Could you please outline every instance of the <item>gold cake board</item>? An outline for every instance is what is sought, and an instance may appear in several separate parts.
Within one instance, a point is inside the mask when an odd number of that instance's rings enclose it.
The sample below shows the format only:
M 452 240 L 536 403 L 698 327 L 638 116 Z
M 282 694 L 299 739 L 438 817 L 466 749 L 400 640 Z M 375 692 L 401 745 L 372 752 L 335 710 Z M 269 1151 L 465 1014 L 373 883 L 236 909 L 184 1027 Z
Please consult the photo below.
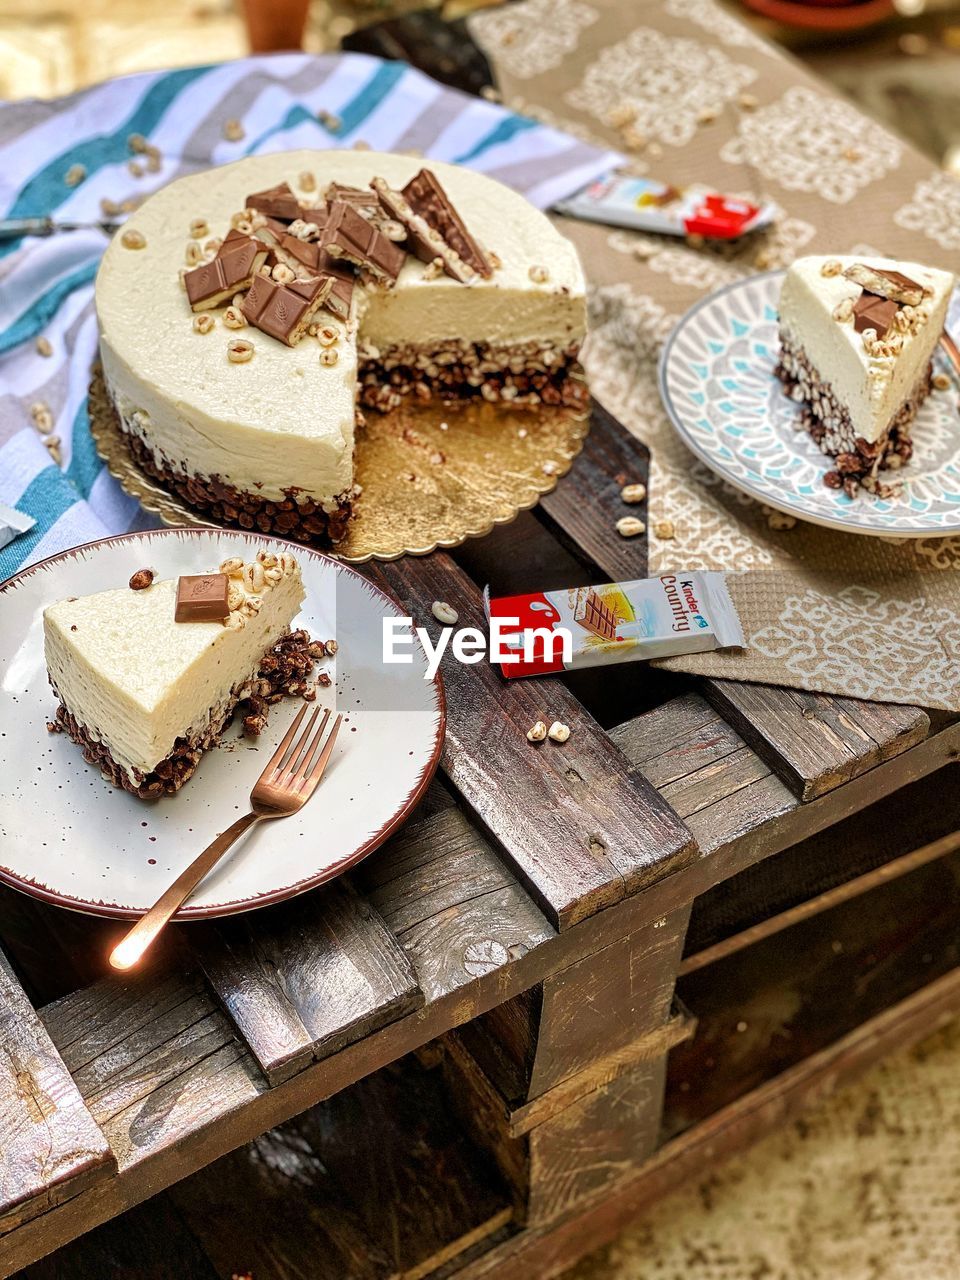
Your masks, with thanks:
M 355 474 L 362 491 L 346 536 L 329 553 L 349 563 L 395 559 L 405 554 L 423 555 L 488 533 L 495 525 L 509 522 L 555 487 L 579 453 L 589 428 L 589 413 L 545 406 L 515 409 L 502 404 L 473 401 L 445 406 L 439 402 L 404 405 L 385 414 L 370 412 L 356 436 Z M 123 489 L 166 525 L 216 527 L 220 522 L 206 519 L 145 474 L 133 458 L 97 367 L 90 386 L 89 407 L 90 429 L 98 453 Z

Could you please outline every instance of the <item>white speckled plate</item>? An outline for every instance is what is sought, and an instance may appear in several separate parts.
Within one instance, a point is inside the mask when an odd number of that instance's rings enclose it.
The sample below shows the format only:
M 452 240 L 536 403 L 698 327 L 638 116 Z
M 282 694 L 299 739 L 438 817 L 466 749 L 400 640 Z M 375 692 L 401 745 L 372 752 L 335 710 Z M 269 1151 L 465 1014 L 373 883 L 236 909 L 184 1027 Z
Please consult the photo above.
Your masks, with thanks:
M 246 809 L 250 790 L 294 715 L 300 700 L 286 699 L 272 708 L 268 727 L 259 740 L 245 739 L 231 729 L 219 747 L 205 754 L 194 776 L 177 795 L 149 804 L 110 786 L 66 735 L 46 732 L 56 706 L 44 664 L 42 610 L 49 602 L 125 584 L 136 569 L 150 565 L 161 578 L 203 572 L 236 554 L 248 559 L 273 540 L 232 531 L 161 530 L 112 538 L 75 549 L 25 569 L 0 586 L 0 880 L 45 901 L 95 915 L 128 918 L 144 912 L 191 859 Z M 381 844 L 408 817 L 435 772 L 444 739 L 445 710 L 441 680 L 425 681 L 426 657 L 417 643 L 412 666 L 381 664 L 381 618 L 400 614 L 391 601 L 354 570 L 308 549 L 281 544 L 296 553 L 307 589 L 302 611 L 295 623 L 321 640 L 337 636 L 336 681 L 320 694 L 346 716 L 320 790 L 297 815 L 256 826 L 203 883 L 177 919 L 200 919 L 232 914 L 284 900 L 335 877 Z
M 919 412 L 913 430 L 915 451 L 911 462 L 896 475 L 905 481 L 903 493 L 897 499 L 881 500 L 863 492 L 853 499 L 824 485 L 822 478 L 831 465 L 806 431 L 796 429 L 800 408 L 786 396 L 773 371 L 778 357 L 778 300 L 784 272 L 771 272 L 735 282 L 706 297 L 683 316 L 666 343 L 660 362 L 660 389 L 667 412 L 684 441 L 703 462 L 731 484 L 768 505 L 808 521 L 848 532 L 903 539 L 960 534 L 960 418 L 956 378 L 949 391 L 933 391 Z M 960 289 L 953 297 L 949 318 L 952 330 L 960 329 Z M 939 353 L 934 362 L 935 371 L 951 372 L 945 357 Z

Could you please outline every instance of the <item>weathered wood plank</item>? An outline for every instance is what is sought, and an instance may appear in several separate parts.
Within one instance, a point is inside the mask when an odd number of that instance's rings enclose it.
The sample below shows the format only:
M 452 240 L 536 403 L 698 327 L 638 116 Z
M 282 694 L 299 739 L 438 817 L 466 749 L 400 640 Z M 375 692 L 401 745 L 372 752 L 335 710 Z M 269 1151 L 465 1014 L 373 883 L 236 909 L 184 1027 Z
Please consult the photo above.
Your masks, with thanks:
M 690 911 L 688 905 L 543 980 L 537 1041 L 526 1096 L 529 1101 L 588 1069 L 598 1059 L 633 1043 L 641 1034 L 661 1027 L 668 1016 Z
M 529 1225 L 537 1226 L 562 1216 L 582 1201 L 596 1195 L 637 1170 L 656 1148 L 659 1133 L 666 1068 L 666 1056 L 626 1071 L 530 1132 L 528 1138 L 530 1154 L 530 1185 L 527 1218 Z
M 620 498 L 620 490 L 627 484 L 649 483 L 649 450 L 634 437 L 597 400 L 591 400 L 590 431 L 581 454 L 571 472 L 562 478 L 555 490 L 541 499 L 538 511 L 545 514 L 558 532 L 573 544 L 576 554 L 588 557 L 616 581 L 628 581 L 647 576 L 647 536 L 625 539 L 616 532 L 616 520 L 624 514 L 646 519 L 647 503 L 625 505 Z
M 446 655 L 443 664 L 448 706 L 447 739 L 442 768 L 497 839 L 553 924 L 565 928 L 693 860 L 696 847 L 672 810 L 635 770 L 559 680 L 503 680 L 487 661 L 467 666 Z M 434 639 L 442 629 L 431 617 L 432 601 L 447 600 L 458 611 L 461 624 L 487 631 L 479 590 L 447 557 L 438 554 L 427 559 L 408 558 L 376 569 L 420 625 L 426 625 Z M 526 730 L 539 718 L 564 720 L 572 729 L 571 739 L 561 747 L 548 741 L 539 750 L 526 740 Z
M 919 708 L 876 703 L 755 684 L 709 679 L 702 682 L 707 697 L 740 734 L 803 801 L 822 795 L 924 740 L 930 728 L 929 716 Z
M 180 1184 L 169 1193 L 223 1276 L 250 1272 L 260 1280 L 387 1280 L 418 1280 L 504 1225 L 512 1215 L 510 1198 L 494 1165 L 454 1121 L 440 1070 L 427 1070 L 410 1057 L 365 1079 Z
M 113 1173 L 115 1163 L 109 1145 L 87 1109 L 79 1091 L 40 1020 L 27 999 L 4 955 L 0 952 L 0 1233 L 7 1232 Z
M 633 761 L 643 760 L 642 768 L 684 816 L 704 855 L 681 876 L 694 897 L 747 867 L 802 840 L 859 811 L 900 788 L 960 760 L 960 725 L 953 722 L 912 749 L 880 764 L 842 786 L 802 803 L 703 698 L 689 693 L 612 730 L 610 735 Z M 651 906 L 663 893 L 668 904 L 678 901 L 671 878 L 646 896 Z M 661 754 L 657 747 L 661 740 L 669 744 Z M 683 734 L 688 734 L 692 749 L 686 747 Z M 701 757 L 709 762 L 698 768 Z
M 406 955 L 375 910 L 359 896 L 348 881 L 343 879 L 268 912 L 250 914 L 192 928 L 188 936 L 208 981 L 271 1083 L 278 1083 L 317 1060 L 421 1005 L 424 998 Z
M 490 846 L 458 809 L 448 809 L 400 834 L 378 860 L 358 870 L 358 881 L 408 954 L 428 999 L 436 1000 L 516 960 L 555 936 L 555 931 Z

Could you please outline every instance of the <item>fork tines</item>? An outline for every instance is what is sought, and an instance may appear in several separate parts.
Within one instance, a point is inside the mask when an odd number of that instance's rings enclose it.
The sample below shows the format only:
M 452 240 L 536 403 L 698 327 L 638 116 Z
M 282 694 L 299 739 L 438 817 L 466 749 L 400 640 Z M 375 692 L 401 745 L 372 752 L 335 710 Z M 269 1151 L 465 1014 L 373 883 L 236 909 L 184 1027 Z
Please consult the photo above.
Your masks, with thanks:
M 325 742 L 324 735 L 331 717 L 330 709 L 324 710 L 319 726 L 314 730 L 321 708 L 314 708 L 302 732 L 294 741 L 308 708 L 304 705 L 297 714 L 262 775 L 263 780 L 275 786 L 289 788 L 319 781 L 329 759 L 342 721 L 342 714 L 337 714 Z

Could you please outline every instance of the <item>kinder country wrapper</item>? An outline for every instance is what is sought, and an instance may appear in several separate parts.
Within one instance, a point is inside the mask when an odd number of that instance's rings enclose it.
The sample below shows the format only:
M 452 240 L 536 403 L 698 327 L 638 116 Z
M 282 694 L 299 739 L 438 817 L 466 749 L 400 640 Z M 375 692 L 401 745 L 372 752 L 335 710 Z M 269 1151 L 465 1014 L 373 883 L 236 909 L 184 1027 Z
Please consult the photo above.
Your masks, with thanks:
M 773 206 L 768 203 L 756 204 L 742 198 L 718 193 L 703 185 L 691 185 L 682 189 L 644 177 L 633 177 L 613 172 L 602 177 L 555 206 L 559 212 L 584 219 L 639 230 L 679 236 L 700 235 L 709 238 L 732 239 L 769 224 L 773 219 Z
M 641 580 L 490 599 L 487 606 L 492 628 L 499 628 L 501 651 L 513 659 L 499 663 L 504 676 L 509 678 L 544 674 L 632 660 L 640 660 L 744 645 L 744 635 L 722 573 L 690 570 Z

